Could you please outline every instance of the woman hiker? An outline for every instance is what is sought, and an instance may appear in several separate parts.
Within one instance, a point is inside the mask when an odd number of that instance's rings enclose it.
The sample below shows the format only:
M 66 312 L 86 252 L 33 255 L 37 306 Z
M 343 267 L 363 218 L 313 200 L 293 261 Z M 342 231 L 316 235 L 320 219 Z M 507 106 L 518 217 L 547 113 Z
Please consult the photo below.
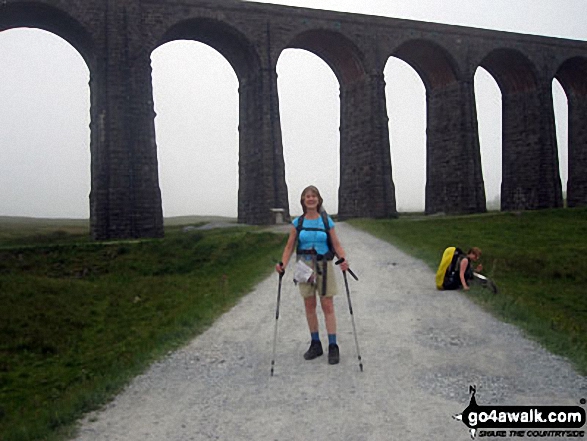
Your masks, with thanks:
M 465 290 L 469 290 L 469 285 L 467 282 L 473 279 L 473 271 L 472 262 L 475 262 L 479 260 L 481 256 L 481 249 L 477 247 L 472 247 L 464 257 L 462 257 L 458 263 L 459 267 L 459 274 L 460 286 Z M 478 272 L 482 271 L 483 266 L 479 264 L 474 270 Z
M 307 360 L 312 360 L 323 354 L 322 345 L 319 336 L 319 324 L 316 310 L 318 294 L 324 315 L 329 344 L 328 364 L 339 364 L 340 357 L 336 337 L 336 318 L 334 308 L 333 297 L 337 291 L 332 262 L 335 256 L 342 261 L 339 266 L 343 272 L 349 269 L 348 263 L 345 259 L 345 252 L 341 245 L 335 230 L 333 221 L 322 209 L 323 200 L 318 189 L 312 185 L 303 190 L 300 201 L 304 214 L 294 220 L 281 260 L 276 266 L 276 271 L 282 273 L 287 266 L 297 241 L 296 258 L 296 266 L 294 272 L 294 279 L 299 286 L 299 290 L 304 302 L 307 321 L 311 337 L 311 345 L 303 357 Z

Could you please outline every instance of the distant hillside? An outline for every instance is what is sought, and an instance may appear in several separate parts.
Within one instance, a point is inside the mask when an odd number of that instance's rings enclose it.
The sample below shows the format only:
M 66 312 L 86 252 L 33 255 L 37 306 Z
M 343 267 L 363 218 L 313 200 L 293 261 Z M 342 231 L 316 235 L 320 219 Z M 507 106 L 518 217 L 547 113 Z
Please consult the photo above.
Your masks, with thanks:
M 237 223 L 237 218 L 218 216 L 204 216 L 192 215 L 190 216 L 186 216 L 166 217 L 164 220 L 164 226 L 176 226 L 196 224 L 209 223 L 216 223 L 220 222 L 225 223 Z
M 49 218 L 42 218 L 18 216 L 0 216 L 0 227 L 14 226 L 42 228 L 43 227 L 89 227 L 89 219 Z M 195 223 L 224 222 L 226 223 L 237 222 L 237 218 L 218 216 L 204 216 L 192 215 L 190 216 L 184 216 L 168 217 L 164 219 L 165 225 L 173 226 L 182 225 L 187 225 Z
M 88 219 L 39 218 L 12 216 L 0 216 L 0 246 L 13 246 L 18 243 L 36 244 L 45 243 L 51 243 L 57 240 L 64 242 L 90 240 L 90 223 Z M 216 216 L 179 216 L 164 219 L 164 227 L 193 226 L 201 226 L 207 224 L 238 224 L 235 218 Z

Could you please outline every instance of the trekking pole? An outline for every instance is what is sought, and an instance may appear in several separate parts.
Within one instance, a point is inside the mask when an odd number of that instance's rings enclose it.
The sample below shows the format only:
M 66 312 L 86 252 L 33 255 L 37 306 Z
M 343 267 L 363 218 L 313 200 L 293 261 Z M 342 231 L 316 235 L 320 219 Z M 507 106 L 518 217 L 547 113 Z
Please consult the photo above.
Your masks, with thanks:
M 347 271 L 343 271 L 343 275 L 346 289 L 347 297 L 352 324 L 354 337 L 356 348 L 357 355 L 359 363 L 360 371 L 363 372 L 363 368 L 362 359 L 360 353 L 355 322 L 354 317 L 350 295 L 350 289 L 349 291 L 348 281 L 346 273 L 348 271 L 354 279 L 358 281 L 358 277 L 349 268 Z M 335 263 L 338 265 L 343 262 L 345 259 L 341 259 Z
M 273 347 L 271 365 L 271 376 L 273 376 L 274 372 L 275 359 L 276 351 L 276 344 L 278 324 L 279 312 L 281 293 L 282 279 L 284 275 L 285 271 L 279 273 L 278 293 L 277 297 L 276 314 L 276 318 L 274 332 Z

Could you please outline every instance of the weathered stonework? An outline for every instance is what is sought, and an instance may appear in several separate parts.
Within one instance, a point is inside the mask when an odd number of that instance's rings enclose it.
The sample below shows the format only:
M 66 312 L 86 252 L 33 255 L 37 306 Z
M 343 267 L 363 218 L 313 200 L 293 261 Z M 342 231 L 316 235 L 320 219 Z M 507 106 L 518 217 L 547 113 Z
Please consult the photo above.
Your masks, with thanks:
M 190 39 L 205 43 L 222 53 L 233 67 L 239 80 L 239 168 L 238 221 L 262 225 L 273 222 L 271 208 L 284 207 L 289 218 L 278 100 L 276 66 L 280 53 L 287 48 L 302 48 L 317 54 L 330 66 L 339 80 L 341 101 L 339 217 L 345 219 L 359 216 L 381 218 L 396 216 L 383 70 L 388 57 L 395 56 L 410 64 L 421 77 L 427 91 L 427 154 L 426 213 L 472 213 L 485 211 L 485 195 L 482 174 L 473 83 L 475 71 L 480 65 L 492 74 L 501 89 L 503 106 L 503 149 L 502 210 L 534 209 L 563 206 L 559 173 L 552 98 L 552 80 L 557 77 L 565 90 L 569 101 L 569 153 L 568 206 L 587 205 L 587 43 L 574 41 L 403 20 L 226 0 L 4 0 L 0 2 L 0 30 L 23 26 L 45 29 L 69 41 L 82 55 L 90 70 L 91 116 L 91 234 L 97 239 L 163 236 L 163 220 L 158 175 L 150 60 L 152 51 L 169 40 Z

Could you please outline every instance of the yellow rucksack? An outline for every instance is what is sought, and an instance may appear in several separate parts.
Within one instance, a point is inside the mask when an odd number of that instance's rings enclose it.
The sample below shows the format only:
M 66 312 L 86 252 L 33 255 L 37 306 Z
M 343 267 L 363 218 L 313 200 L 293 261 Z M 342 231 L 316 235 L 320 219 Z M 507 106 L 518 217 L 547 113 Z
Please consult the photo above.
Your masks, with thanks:
M 456 271 L 456 263 L 458 259 L 459 255 L 463 254 L 462 250 L 457 247 L 449 247 L 444 250 L 440 264 L 437 271 L 435 280 L 437 289 L 440 290 L 444 289 L 443 285 L 445 280 L 446 275 L 449 270 Z

